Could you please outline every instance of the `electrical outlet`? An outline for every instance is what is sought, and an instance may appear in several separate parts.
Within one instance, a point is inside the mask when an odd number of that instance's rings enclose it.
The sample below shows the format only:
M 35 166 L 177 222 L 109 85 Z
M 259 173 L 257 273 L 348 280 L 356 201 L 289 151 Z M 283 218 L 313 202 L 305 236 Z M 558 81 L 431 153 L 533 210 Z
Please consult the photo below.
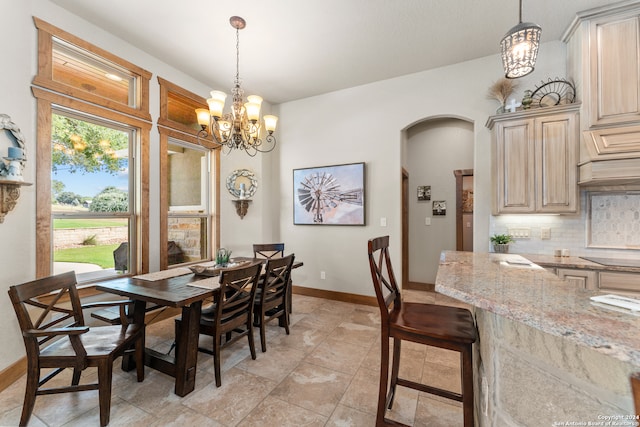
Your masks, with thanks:
M 320 274 L 320 278 L 321 280 L 325 280 L 326 278 L 326 276 L 325 271 L 321 271 Z
M 541 230 L 541 239 L 546 240 L 550 239 L 551 237 L 551 229 L 548 227 L 542 227 Z
M 508 234 L 515 238 L 516 239 L 526 239 L 531 237 L 531 229 L 529 228 L 508 228 Z
M 425 226 L 430 226 L 431 224 L 431 218 L 429 217 L 425 217 Z

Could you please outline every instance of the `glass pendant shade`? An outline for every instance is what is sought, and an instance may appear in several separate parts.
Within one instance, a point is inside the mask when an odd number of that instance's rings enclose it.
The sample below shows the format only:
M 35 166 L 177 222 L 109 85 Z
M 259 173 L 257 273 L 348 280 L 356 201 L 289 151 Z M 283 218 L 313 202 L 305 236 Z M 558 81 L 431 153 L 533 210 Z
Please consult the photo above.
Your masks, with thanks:
M 269 133 L 273 133 L 275 130 L 277 124 L 278 118 L 277 116 L 271 115 L 266 115 L 263 117 L 265 124 L 265 128 Z
M 534 69 L 537 56 L 541 32 L 541 27 L 533 23 L 523 23 L 521 22 L 510 30 L 501 41 L 501 50 L 502 60 L 506 78 L 519 78 L 531 73 Z

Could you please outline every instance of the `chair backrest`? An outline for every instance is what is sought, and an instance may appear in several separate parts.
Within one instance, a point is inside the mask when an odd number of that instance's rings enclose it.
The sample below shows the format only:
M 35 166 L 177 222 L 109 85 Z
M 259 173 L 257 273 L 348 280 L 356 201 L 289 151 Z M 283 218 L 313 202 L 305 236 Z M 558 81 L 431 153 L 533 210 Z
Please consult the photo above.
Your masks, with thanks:
M 400 309 L 401 303 L 401 294 L 394 275 L 388 249 L 389 245 L 389 235 L 368 240 L 368 256 L 372 279 L 383 323 L 384 325 L 388 319 L 390 311 L 394 309 Z
M 253 248 L 254 258 L 263 258 L 268 259 L 275 258 L 279 258 L 284 256 L 284 243 L 271 243 L 267 244 L 253 244 Z
M 42 330 L 54 327 L 84 326 L 84 319 L 79 296 L 76 287 L 76 279 L 75 272 L 71 271 L 54 276 L 39 279 L 18 285 L 10 286 L 8 293 L 17 316 L 21 331 L 32 330 Z M 38 354 L 40 346 L 51 340 L 52 337 L 38 339 L 34 337 L 27 337 L 23 335 L 28 354 Z
M 223 331 L 226 324 L 232 325 L 244 323 L 242 319 L 246 320 L 247 316 L 251 316 L 253 312 L 253 303 L 261 271 L 262 265 L 259 261 L 248 266 L 233 269 L 223 270 L 220 277 L 220 292 L 215 294 L 214 301 L 216 304 L 215 317 L 216 327 L 218 331 Z
M 262 291 L 260 297 L 260 302 L 281 300 L 283 301 L 290 282 L 291 271 L 295 256 L 294 253 L 281 258 L 272 258 L 267 261 L 265 272 L 264 279 L 260 281 L 260 287 Z

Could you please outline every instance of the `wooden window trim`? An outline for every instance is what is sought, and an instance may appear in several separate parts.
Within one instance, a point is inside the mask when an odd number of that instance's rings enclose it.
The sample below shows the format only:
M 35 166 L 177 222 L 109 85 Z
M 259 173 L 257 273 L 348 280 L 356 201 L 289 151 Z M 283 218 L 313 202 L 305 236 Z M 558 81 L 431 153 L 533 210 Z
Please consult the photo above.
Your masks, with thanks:
M 107 108 L 137 117 L 144 120 L 151 121 L 149 110 L 149 82 L 153 74 L 109 52 L 79 38 L 34 16 L 34 22 L 38 32 L 38 72 L 33 80 L 33 84 L 77 99 L 81 99 L 95 104 L 102 105 Z M 53 80 L 53 72 L 52 55 L 53 43 L 52 38 L 54 36 L 87 51 L 91 52 L 128 70 L 138 77 L 137 98 L 138 107 L 131 107 Z
M 136 183 L 138 198 L 138 223 L 136 234 L 139 257 L 139 273 L 145 273 L 149 271 L 149 154 L 151 123 L 114 111 L 32 86 L 32 93 L 37 98 L 38 121 L 37 126 L 36 175 L 36 243 L 36 278 L 45 277 L 51 275 L 52 236 L 51 231 L 51 117 L 53 105 L 64 107 L 118 122 L 138 128 L 139 148 L 139 178 Z
M 198 145 L 197 138 L 192 135 L 187 134 L 168 128 L 158 126 L 160 137 L 159 150 L 160 148 L 160 181 L 159 185 L 160 195 L 160 270 L 168 269 L 168 250 L 167 245 L 161 242 L 168 242 L 168 214 L 169 208 L 167 175 L 168 167 L 168 141 L 170 137 L 182 141 Z M 211 150 L 212 160 L 212 169 L 210 175 L 212 180 L 213 192 L 210 210 L 210 214 L 211 228 L 209 237 L 210 241 L 209 245 L 210 251 L 220 246 L 220 217 L 219 213 L 220 197 L 219 187 L 220 181 L 220 149 Z

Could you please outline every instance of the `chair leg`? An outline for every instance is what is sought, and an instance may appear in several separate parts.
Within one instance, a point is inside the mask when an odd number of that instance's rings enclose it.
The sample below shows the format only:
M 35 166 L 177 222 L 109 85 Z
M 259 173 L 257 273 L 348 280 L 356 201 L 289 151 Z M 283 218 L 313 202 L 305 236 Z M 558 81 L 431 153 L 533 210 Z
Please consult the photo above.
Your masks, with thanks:
M 401 351 L 401 340 L 397 338 L 394 338 L 393 349 L 393 358 L 392 373 L 391 377 L 389 395 L 389 399 L 387 408 L 391 409 L 393 405 L 398 377 Z
M 220 342 L 222 336 L 218 335 L 213 338 L 213 346 L 214 368 L 216 386 L 219 387 L 221 386 L 221 371 L 220 364 L 221 366 L 220 359 L 221 353 L 220 349 L 221 345 Z
M 73 369 L 72 381 L 72 385 L 78 385 L 79 383 L 82 371 L 80 369 L 76 368 Z
M 101 427 L 107 426 L 109 423 L 110 413 L 111 397 L 112 375 L 112 360 L 108 358 L 98 364 L 98 383 L 99 399 L 100 421 Z
M 252 326 L 252 320 L 250 315 L 247 319 L 246 326 L 248 330 L 247 336 L 248 336 L 249 345 L 252 358 L 254 361 L 256 358 L 256 354 L 254 338 Z M 266 348 L 263 344 L 262 351 L 265 352 Z M 261 344 L 263 343 L 261 333 Z
M 265 317 L 264 313 L 261 313 L 259 321 L 261 346 L 262 352 L 266 352 L 266 326 Z
M 25 395 L 20 422 L 20 426 L 26 426 L 32 414 L 34 407 L 40 374 L 40 370 L 36 367 L 32 366 L 28 366 L 27 379 L 25 393 Z
M 379 392 L 376 417 L 376 426 L 381 426 L 385 425 L 384 420 L 386 410 L 387 392 L 387 388 L 389 372 L 389 340 L 388 336 L 383 336 L 381 343 L 381 352 L 380 373 Z
M 468 345 L 461 353 L 461 373 L 462 385 L 463 407 L 464 427 L 474 427 L 474 401 L 473 378 L 473 354 L 472 345 Z

